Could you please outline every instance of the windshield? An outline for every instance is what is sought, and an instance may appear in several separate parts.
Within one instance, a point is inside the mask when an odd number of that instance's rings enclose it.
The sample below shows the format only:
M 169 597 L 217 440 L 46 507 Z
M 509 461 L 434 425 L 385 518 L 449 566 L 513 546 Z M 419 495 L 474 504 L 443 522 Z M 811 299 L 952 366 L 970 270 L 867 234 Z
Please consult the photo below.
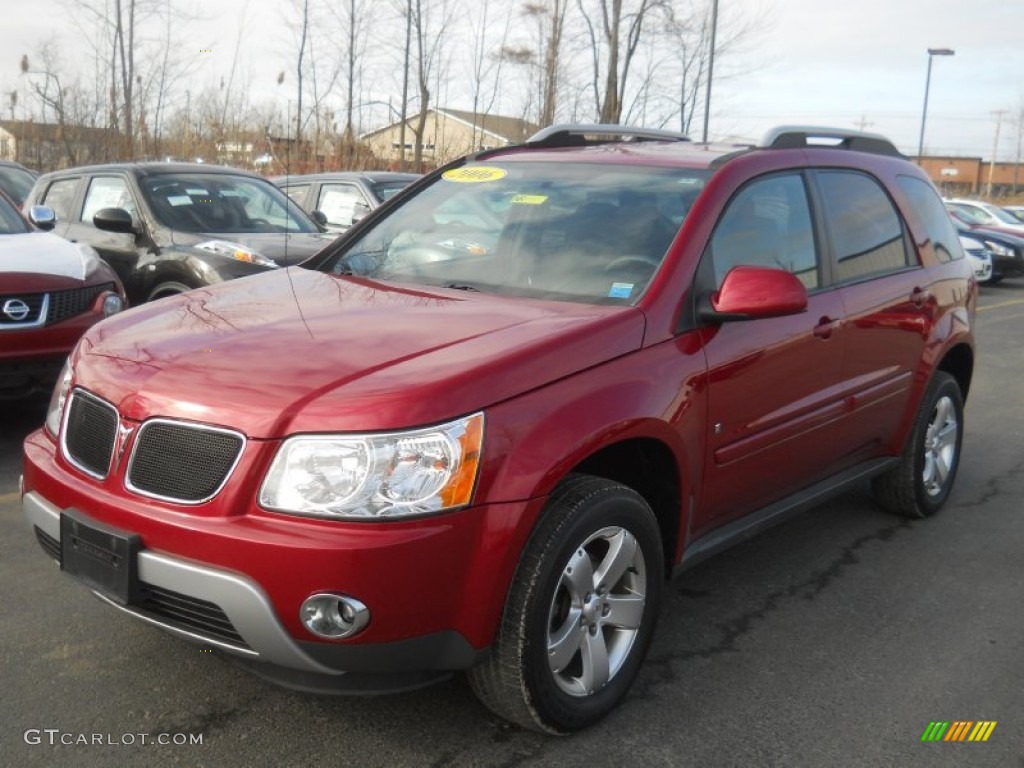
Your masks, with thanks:
M 26 169 L 13 166 L 0 166 L 0 188 L 9 195 L 16 205 L 21 206 L 24 202 L 35 181 L 34 175 Z
M 317 226 L 275 186 L 261 179 L 223 174 L 155 174 L 141 180 L 142 193 L 154 215 L 167 228 L 178 231 L 196 233 L 251 233 L 318 232 Z
M 411 183 L 415 179 L 408 179 L 410 180 L 379 182 L 373 184 L 372 188 L 375 195 L 382 202 L 388 200 Z
M 1022 222 L 1011 213 L 997 206 L 991 206 L 984 209 L 989 212 L 1000 222 L 1017 226 Z
M 6 198 L 0 195 L 0 235 L 13 234 L 21 234 L 32 231 L 17 211 Z
M 643 167 L 604 164 L 499 162 L 450 169 L 322 266 L 327 272 L 512 295 L 603 303 L 634 303 L 653 276 L 709 173 L 702 170 Z

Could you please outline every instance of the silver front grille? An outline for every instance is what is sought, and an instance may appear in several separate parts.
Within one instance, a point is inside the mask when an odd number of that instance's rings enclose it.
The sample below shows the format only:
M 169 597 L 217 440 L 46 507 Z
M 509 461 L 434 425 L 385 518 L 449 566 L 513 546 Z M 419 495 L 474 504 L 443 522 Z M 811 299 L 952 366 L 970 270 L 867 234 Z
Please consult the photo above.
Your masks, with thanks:
M 153 419 L 144 423 L 140 429 L 129 460 L 126 482 L 128 489 L 143 495 L 163 500 L 193 504 L 208 501 L 222 489 L 241 456 L 245 441 L 243 435 L 231 430 L 163 419 Z

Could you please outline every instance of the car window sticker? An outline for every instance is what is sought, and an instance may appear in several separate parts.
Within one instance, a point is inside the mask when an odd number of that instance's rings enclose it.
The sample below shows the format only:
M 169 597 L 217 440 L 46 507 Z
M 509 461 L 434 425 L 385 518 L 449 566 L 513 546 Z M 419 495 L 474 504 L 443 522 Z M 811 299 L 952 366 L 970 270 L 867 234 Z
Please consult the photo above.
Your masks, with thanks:
M 608 298 L 629 298 L 634 288 L 634 283 L 619 283 L 617 282 L 612 284 L 608 294 Z
M 442 178 L 447 181 L 465 183 L 473 183 L 497 181 L 505 177 L 507 173 L 504 169 L 486 166 L 467 166 L 448 170 L 442 174 Z

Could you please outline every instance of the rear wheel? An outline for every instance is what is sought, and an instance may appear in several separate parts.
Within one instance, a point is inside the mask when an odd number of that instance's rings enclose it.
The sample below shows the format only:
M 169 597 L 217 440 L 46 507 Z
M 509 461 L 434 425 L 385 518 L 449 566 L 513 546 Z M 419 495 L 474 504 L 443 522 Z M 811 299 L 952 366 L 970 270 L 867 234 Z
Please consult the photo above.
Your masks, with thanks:
M 579 730 L 601 719 L 624 697 L 636 676 L 651 639 L 659 609 L 664 573 L 660 533 L 651 509 L 639 495 L 627 487 L 600 478 L 578 475 L 569 478 L 555 490 L 543 517 L 525 549 L 508 596 L 493 653 L 486 662 L 468 673 L 475 693 L 494 712 L 527 728 L 555 733 Z
M 905 517 L 922 518 L 934 514 L 942 506 L 952 489 L 958 467 L 963 433 L 963 400 L 959 386 L 952 376 L 942 371 L 936 371 L 919 406 L 912 431 L 899 465 L 873 480 L 873 489 L 877 502 L 888 511 Z

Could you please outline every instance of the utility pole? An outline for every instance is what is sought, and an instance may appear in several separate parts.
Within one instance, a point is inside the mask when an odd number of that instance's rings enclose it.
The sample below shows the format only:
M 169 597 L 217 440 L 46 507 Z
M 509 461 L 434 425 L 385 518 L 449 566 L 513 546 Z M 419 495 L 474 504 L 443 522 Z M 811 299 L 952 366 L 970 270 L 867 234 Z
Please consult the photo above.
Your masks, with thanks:
M 711 34 L 708 70 L 706 87 L 702 141 L 705 145 L 708 141 L 708 136 L 712 85 L 717 28 L 718 8 L 718 0 L 712 0 L 712 7 Z
M 855 124 L 858 130 L 863 132 L 867 128 L 875 124 L 867 120 L 865 115 L 862 114 L 860 120 Z
M 991 200 L 992 194 L 994 168 L 996 160 L 1002 117 L 1008 112 L 1005 110 L 996 110 L 991 113 L 996 117 L 996 124 L 992 154 L 989 165 L 986 196 Z

